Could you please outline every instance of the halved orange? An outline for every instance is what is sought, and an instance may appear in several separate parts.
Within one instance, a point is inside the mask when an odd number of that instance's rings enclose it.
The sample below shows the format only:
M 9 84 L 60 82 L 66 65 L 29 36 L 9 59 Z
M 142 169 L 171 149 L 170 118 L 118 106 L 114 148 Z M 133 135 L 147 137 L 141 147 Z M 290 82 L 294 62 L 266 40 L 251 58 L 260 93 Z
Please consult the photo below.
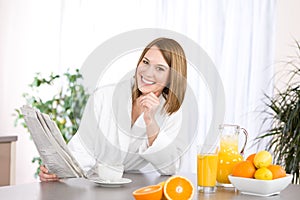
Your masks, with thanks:
M 167 180 L 164 185 L 164 196 L 169 200 L 189 200 L 193 198 L 194 192 L 194 187 L 190 180 L 182 176 L 176 175 L 174 175 Z
M 157 184 L 162 186 L 162 199 L 160 200 L 166 200 L 164 193 L 164 189 L 165 181 L 163 181 Z
M 133 196 L 134 196 L 136 200 L 160 200 L 162 197 L 162 185 L 151 185 L 149 186 L 148 186 L 141 188 L 138 189 L 133 192 Z

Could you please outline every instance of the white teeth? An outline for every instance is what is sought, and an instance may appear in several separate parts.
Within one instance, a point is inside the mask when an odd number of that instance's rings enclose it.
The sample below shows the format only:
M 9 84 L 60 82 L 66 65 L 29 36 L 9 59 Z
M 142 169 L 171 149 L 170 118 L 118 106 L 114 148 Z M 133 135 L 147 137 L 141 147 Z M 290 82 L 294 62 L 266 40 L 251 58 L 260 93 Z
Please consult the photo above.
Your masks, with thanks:
M 144 77 L 141 78 L 144 83 L 149 84 L 154 84 L 156 82 L 148 81 L 145 79 L 144 78 Z

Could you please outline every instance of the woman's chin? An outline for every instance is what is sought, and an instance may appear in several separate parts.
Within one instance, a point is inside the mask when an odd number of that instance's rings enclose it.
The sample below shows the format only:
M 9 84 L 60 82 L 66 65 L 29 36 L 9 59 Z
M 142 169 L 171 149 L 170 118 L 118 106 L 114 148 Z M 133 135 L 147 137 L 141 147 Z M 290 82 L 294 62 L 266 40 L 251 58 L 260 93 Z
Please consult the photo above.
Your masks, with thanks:
M 142 94 L 147 94 L 151 92 L 152 92 L 154 91 L 149 88 L 150 87 L 145 86 L 144 87 L 140 87 L 139 89 Z

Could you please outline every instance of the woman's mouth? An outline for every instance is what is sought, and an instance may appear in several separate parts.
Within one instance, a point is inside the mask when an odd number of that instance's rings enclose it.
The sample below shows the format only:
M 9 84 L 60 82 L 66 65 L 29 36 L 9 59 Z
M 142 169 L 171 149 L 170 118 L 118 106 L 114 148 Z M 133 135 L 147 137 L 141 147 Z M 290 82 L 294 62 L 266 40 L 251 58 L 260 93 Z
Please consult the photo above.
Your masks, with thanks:
M 148 80 L 147 80 L 142 76 L 141 75 L 141 80 L 145 83 L 151 85 L 155 84 L 155 82 Z

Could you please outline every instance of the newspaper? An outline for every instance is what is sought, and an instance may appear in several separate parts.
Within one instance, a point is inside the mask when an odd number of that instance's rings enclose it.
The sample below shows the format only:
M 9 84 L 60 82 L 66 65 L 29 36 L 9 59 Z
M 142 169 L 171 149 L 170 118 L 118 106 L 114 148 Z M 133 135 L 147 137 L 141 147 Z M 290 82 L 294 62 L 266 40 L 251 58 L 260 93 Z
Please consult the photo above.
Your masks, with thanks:
M 74 158 L 68 148 L 63 138 L 61 133 L 56 124 L 48 115 L 40 112 L 38 110 L 26 105 L 24 105 L 21 109 L 22 114 L 24 115 L 24 119 L 30 132 L 36 147 L 39 153 L 43 163 L 46 166 L 50 173 L 54 173 L 60 178 L 65 178 L 82 177 L 86 178 L 84 172 L 80 167 L 78 163 Z

